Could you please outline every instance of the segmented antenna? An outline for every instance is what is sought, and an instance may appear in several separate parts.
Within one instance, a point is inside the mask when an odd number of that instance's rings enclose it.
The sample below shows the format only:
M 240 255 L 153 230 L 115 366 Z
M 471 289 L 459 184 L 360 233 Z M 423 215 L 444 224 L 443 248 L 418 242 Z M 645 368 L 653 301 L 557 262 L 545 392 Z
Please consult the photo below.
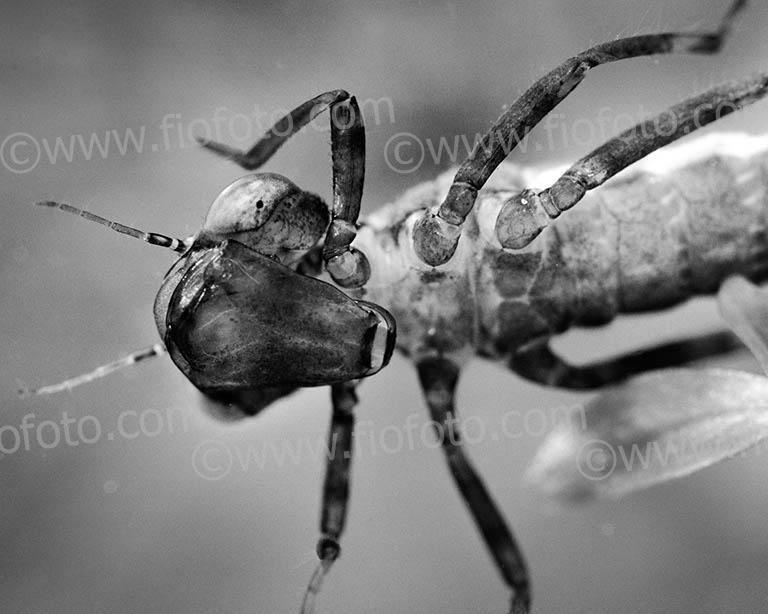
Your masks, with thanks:
M 101 366 L 90 372 L 66 380 L 57 384 L 43 386 L 35 389 L 29 389 L 22 381 L 18 380 L 19 388 L 18 393 L 21 398 L 27 398 L 33 395 L 46 395 L 61 392 L 95 380 L 105 376 L 124 367 L 129 366 L 143 360 L 166 353 L 166 349 L 161 342 L 133 353 L 120 359 Z
M 168 248 L 176 252 L 183 253 L 189 248 L 189 243 L 183 240 L 166 236 L 158 233 L 148 233 L 107 219 L 71 205 L 54 201 L 39 201 L 36 205 L 54 208 L 77 215 L 105 226 L 122 234 L 125 234 L 140 239 L 150 244 Z

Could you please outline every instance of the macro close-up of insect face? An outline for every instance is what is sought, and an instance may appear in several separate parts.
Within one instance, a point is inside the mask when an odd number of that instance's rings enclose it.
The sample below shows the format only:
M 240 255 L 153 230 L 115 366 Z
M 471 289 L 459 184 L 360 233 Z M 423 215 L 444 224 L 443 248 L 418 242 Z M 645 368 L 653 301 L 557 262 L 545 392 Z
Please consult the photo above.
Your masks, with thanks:
M 247 176 L 228 187 L 212 205 L 202 229 L 182 259 L 168 272 L 155 301 L 155 319 L 161 338 L 175 364 L 204 393 L 212 397 L 238 393 L 252 398 L 251 403 L 235 403 L 244 413 L 252 415 L 262 408 L 254 403 L 255 396 L 271 399 L 282 390 L 348 381 L 376 373 L 388 363 L 394 349 L 395 323 L 385 309 L 364 301 L 355 301 L 329 284 L 291 271 L 286 265 L 307 254 L 328 226 L 327 208 L 316 196 L 304 194 L 286 179 L 272 174 Z
M 759 286 L 768 279 L 768 74 L 764 6 L 743 0 L 647 7 L 591 0 L 468 7 L 437 3 L 374 8 L 288 5 L 195 7 L 32 6 L 14 11 L 19 27 L 10 30 L 0 154 L 9 216 L 0 236 L 5 252 L 5 413 L 0 429 L 0 477 L 6 490 L 2 612 L 412 612 L 758 612 L 767 604 L 768 530 L 763 442 L 768 440 L 768 292 Z M 157 263 L 164 252 L 117 238 L 116 232 L 172 253 L 175 262 Z

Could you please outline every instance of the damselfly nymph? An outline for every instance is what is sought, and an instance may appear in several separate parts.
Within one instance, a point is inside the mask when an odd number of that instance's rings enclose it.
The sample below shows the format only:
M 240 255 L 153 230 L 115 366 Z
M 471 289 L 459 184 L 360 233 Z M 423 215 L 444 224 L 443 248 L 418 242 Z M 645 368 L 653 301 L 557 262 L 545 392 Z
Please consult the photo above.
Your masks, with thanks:
M 253 415 L 301 386 L 330 385 L 333 410 L 329 437 L 335 454 L 328 460 L 317 554 L 320 560 L 305 595 L 301 612 L 311 612 L 324 576 L 339 555 L 347 509 L 357 384 L 386 366 L 395 348 L 415 362 L 425 399 L 452 474 L 511 597 L 509 612 L 530 612 L 532 591 L 525 559 L 505 520 L 464 451 L 453 400 L 460 371 L 474 354 L 505 363 L 514 373 L 539 384 L 586 390 L 619 383 L 636 374 L 730 351 L 737 345 L 730 334 L 718 333 L 680 341 L 589 365 L 571 366 L 550 349 L 550 339 L 570 327 L 603 325 L 619 314 L 664 309 L 696 295 L 715 293 L 724 279 L 736 273 L 760 282 L 768 273 L 768 240 L 766 229 L 768 146 L 765 137 L 713 135 L 669 151 L 664 146 L 768 94 L 768 74 L 760 74 L 707 90 L 618 135 L 562 172 L 537 172 L 503 162 L 521 139 L 582 82 L 589 70 L 612 61 L 666 53 L 710 54 L 719 50 L 745 1 L 736 1 L 713 31 L 632 36 L 598 45 L 564 62 L 537 82 L 503 113 L 459 169 L 418 187 L 364 221 L 358 220 L 363 190 L 366 134 L 356 99 L 344 90 L 326 91 L 295 108 L 246 152 L 205 139 L 201 145 L 252 172 L 262 167 L 284 142 L 323 111 L 330 111 L 333 190 L 331 206 L 275 173 L 251 173 L 229 185 L 214 201 L 199 232 L 186 240 L 141 232 L 53 200 L 40 204 L 73 212 L 182 255 L 164 278 L 153 309 L 161 343 L 91 374 L 30 392 L 41 394 L 66 389 L 140 359 L 165 352 L 204 396 L 209 411 L 230 420 Z M 659 149 L 645 164 L 622 170 Z

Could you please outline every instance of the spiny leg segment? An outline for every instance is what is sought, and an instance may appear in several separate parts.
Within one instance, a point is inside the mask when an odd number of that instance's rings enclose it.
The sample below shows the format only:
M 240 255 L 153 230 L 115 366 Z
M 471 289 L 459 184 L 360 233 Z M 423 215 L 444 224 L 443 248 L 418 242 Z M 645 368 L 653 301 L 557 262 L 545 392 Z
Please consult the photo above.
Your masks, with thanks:
M 670 368 L 698 360 L 728 353 L 743 347 L 736 336 L 728 332 L 716 332 L 646 348 L 599 362 L 582 365 L 571 365 L 553 351 L 545 341 L 522 350 L 510 357 L 509 368 L 522 377 L 540 384 L 570 389 L 594 389 L 618 383 L 630 377 L 652 370 Z
M 706 92 L 677 104 L 666 111 L 627 130 L 596 149 L 575 163 L 551 186 L 541 191 L 525 190 L 507 200 L 502 207 L 496 221 L 496 233 L 502 247 L 516 249 L 524 248 L 554 219 L 580 201 L 588 190 L 594 189 L 628 166 L 656 150 L 702 127 L 763 98 L 768 92 L 768 72 L 741 81 L 716 87 Z
M 365 155 L 365 135 L 362 114 L 355 98 L 343 90 L 334 90 L 322 94 L 300 105 L 281 119 L 248 151 L 243 151 L 205 139 L 197 139 L 204 147 L 233 161 L 248 170 L 256 170 L 264 164 L 286 140 L 326 109 L 330 109 L 333 186 L 332 220 L 326 235 L 323 254 L 327 269 L 335 281 L 343 287 L 360 287 L 366 283 L 370 275 L 370 265 L 364 254 L 350 246 L 356 235 L 356 225 L 361 203 L 364 179 Z
M 441 355 L 421 359 L 417 365 L 420 381 L 432 419 L 435 423 L 451 474 L 477 525 L 503 579 L 512 592 L 509 614 L 526 614 L 530 611 L 531 599 L 531 589 L 526 566 L 522 553 L 501 513 L 465 454 L 457 422 L 454 397 L 459 371 L 458 366 Z
M 501 115 L 459 168 L 446 197 L 436 214 L 428 210 L 414 227 L 414 246 L 420 258 L 429 265 L 437 266 L 448 261 L 455 251 L 464 221 L 474 206 L 477 194 L 497 167 L 527 134 L 535 126 L 579 85 L 591 68 L 614 61 L 650 55 L 670 53 L 695 53 L 710 54 L 719 51 L 735 16 L 746 4 L 746 0 L 735 0 L 716 31 L 700 33 L 668 33 L 634 36 L 604 43 L 593 47 L 567 60 L 536 82 Z
M 348 504 L 352 451 L 352 439 L 355 420 L 353 410 L 358 401 L 355 390 L 357 382 L 351 381 L 332 385 L 332 416 L 328 442 L 329 454 L 323 491 L 322 507 L 320 527 L 321 536 L 317 545 L 317 553 L 320 560 L 313 574 L 305 593 L 300 614 L 313 614 L 316 596 L 320 590 L 323 580 L 333 563 L 340 555 L 339 540 L 344 528 Z

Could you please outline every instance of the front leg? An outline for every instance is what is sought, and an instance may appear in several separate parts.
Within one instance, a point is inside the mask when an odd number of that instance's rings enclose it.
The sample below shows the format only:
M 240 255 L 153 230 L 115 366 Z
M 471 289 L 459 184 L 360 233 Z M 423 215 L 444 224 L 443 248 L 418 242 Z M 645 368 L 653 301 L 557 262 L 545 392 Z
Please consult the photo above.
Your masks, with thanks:
M 526 614 L 530 611 L 531 591 L 526 565 L 521 551 L 503 517 L 479 476 L 465 454 L 458 427 L 454 402 L 454 395 L 460 369 L 451 361 L 441 356 L 422 358 L 417 365 L 419 377 L 429 410 L 436 427 L 453 478 L 477 525 L 503 579 L 512 592 L 509 614 Z
M 333 90 L 319 95 L 303 103 L 278 120 L 270 129 L 266 131 L 256 144 L 247 151 L 240 150 L 211 140 L 200 138 L 196 139 L 202 146 L 219 155 L 230 159 L 243 168 L 250 171 L 256 170 L 266 163 L 285 142 L 321 113 L 341 101 L 346 100 L 350 97 L 349 93 L 343 90 Z

